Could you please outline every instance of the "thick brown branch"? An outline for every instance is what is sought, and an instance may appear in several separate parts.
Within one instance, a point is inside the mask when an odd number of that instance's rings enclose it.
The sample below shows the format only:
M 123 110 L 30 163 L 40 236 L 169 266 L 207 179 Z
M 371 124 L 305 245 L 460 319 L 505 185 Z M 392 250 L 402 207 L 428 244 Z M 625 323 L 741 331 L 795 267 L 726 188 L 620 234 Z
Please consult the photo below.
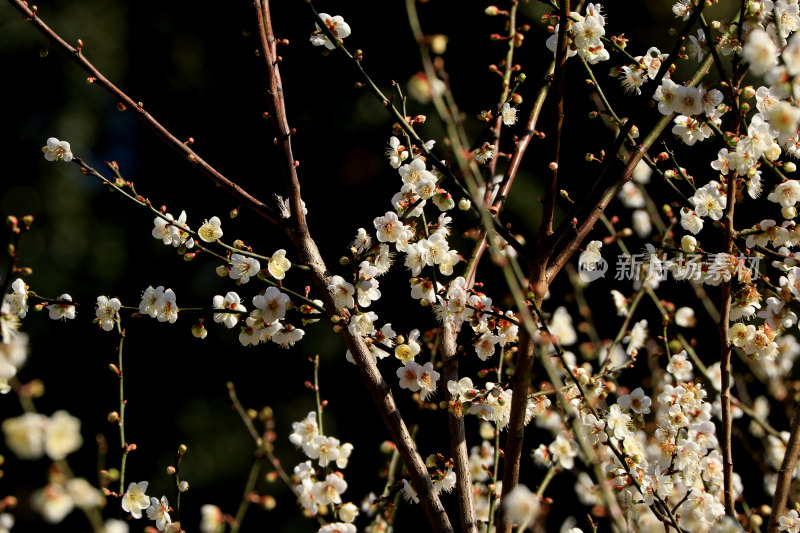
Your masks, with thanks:
M 213 181 L 248 207 L 274 224 L 279 225 L 280 221 L 276 211 L 247 192 L 234 182 L 225 177 L 190 148 L 188 144 L 178 139 L 150 114 L 144 110 L 144 106 L 140 102 L 136 102 L 110 81 L 83 55 L 82 51 L 73 47 L 47 25 L 21 0 L 8 0 L 11 4 L 25 16 L 28 21 L 54 45 L 64 52 L 84 70 L 89 74 L 94 84 L 98 85 L 114 96 L 120 104 L 133 111 L 140 120 L 157 133 L 165 143 L 180 153 Z
M 534 355 L 534 344 L 530 336 L 525 329 L 521 327 L 514 373 L 512 377 L 512 395 L 510 415 L 510 420 L 504 452 L 503 475 L 503 495 L 508 494 L 518 485 L 523 443 L 524 421 L 528 398 L 528 391 Z M 498 520 L 498 532 L 507 533 L 511 531 L 513 524 L 507 520 L 501 505 Z M 514 421 L 513 426 L 510 421 Z
M 448 420 L 450 432 L 450 449 L 453 460 L 457 483 L 456 489 L 459 503 L 462 531 L 466 533 L 478 533 L 477 525 L 469 458 L 465 432 L 463 413 L 448 413 Z M 459 381 L 458 362 L 456 341 L 458 330 L 452 322 L 448 322 L 442 327 L 441 340 L 441 352 L 444 364 L 440 383 L 445 384 L 444 390 L 445 398 L 448 404 L 454 400 L 446 386 L 449 381 Z
M 278 141 L 277 145 L 282 154 L 281 164 L 291 209 L 291 218 L 287 233 L 293 243 L 301 263 L 309 267 L 312 280 L 321 295 L 329 316 L 334 315 L 336 308 L 329 287 L 331 276 L 307 227 L 300 200 L 300 185 L 291 149 L 291 140 L 279 70 L 279 64 L 271 22 L 268 2 L 254 0 L 265 70 L 267 77 L 269 99 Z M 452 525 L 434 488 L 424 463 L 397 407 L 389 387 L 383 378 L 368 348 L 361 337 L 353 335 L 344 327 L 342 336 L 355 361 L 364 382 L 398 450 L 427 516 L 432 529 L 437 532 L 448 533 L 453 531 Z
M 776 491 L 773 498 L 767 529 L 768 533 L 777 533 L 779 530 L 779 520 L 786 512 L 786 502 L 800 448 L 800 406 L 795 406 L 795 411 L 792 418 L 789 441 L 787 444 L 784 456 L 778 475 L 776 486 Z

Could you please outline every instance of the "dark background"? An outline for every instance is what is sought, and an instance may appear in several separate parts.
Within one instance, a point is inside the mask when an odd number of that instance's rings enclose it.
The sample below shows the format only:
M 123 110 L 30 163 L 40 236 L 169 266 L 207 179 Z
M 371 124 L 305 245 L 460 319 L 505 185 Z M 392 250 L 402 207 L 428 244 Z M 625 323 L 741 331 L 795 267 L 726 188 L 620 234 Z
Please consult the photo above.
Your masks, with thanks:
M 69 458 L 76 473 L 93 481 L 98 461 L 94 435 L 104 434 L 110 446 L 106 466 L 118 466 L 118 431 L 104 420 L 118 405 L 117 379 L 106 369 L 116 358 L 117 337 L 92 325 L 94 300 L 100 293 L 134 306 L 147 285 L 173 287 L 179 307 L 209 307 L 212 295 L 237 289 L 248 309 L 259 282 L 236 288 L 230 280 L 217 278 L 210 256 L 189 263 L 151 236 L 152 215 L 106 190 L 71 164 L 45 162 L 39 149 L 50 135 L 71 142 L 73 152 L 104 172 L 103 161 L 116 161 L 140 193 L 177 216 L 185 209 L 193 229 L 215 214 L 222 219 L 226 242 L 239 237 L 265 256 L 290 245 L 279 231 L 244 209 L 234 221 L 226 214 L 238 205 L 127 112 L 117 112 L 114 97 L 85 82 L 86 74 L 57 50 L 39 57 L 48 44 L 9 4 L 0 3 L 0 144 L 4 155 L 0 173 L 0 214 L 34 215 L 37 221 L 22 243 L 20 264 L 35 269 L 27 281 L 37 293 L 54 297 L 66 291 L 83 306 L 71 323 L 52 323 L 44 313 L 31 312 L 23 327 L 31 336 L 31 354 L 21 380 L 42 379 L 47 393 L 35 403 L 44 414 L 63 408 L 83 419 L 84 447 Z M 181 471 L 192 487 L 182 498 L 184 528 L 196 531 L 200 505 L 213 502 L 233 514 L 240 500 L 254 445 L 228 402 L 225 383 L 233 380 L 246 407 L 272 406 L 277 416 L 277 453 L 288 470 L 305 458 L 287 440 L 292 424 L 314 408 L 314 396 L 303 384 L 313 376 L 309 356 L 321 354 L 322 397 L 333 400 L 326 411 L 325 433 L 356 444 L 345 478 L 351 484 L 343 498 L 358 503 L 370 491 L 380 492 L 384 482 L 377 475 L 387 459 L 377 447 L 388 436 L 353 367 L 344 361 L 344 345 L 325 323 L 307 327 L 304 342 L 287 352 L 273 344 L 242 348 L 236 333 L 208 320 L 209 338 L 200 342 L 189 333 L 194 319 L 183 314 L 175 326 L 148 318 L 124 318 L 128 440 L 139 447 L 128 459 L 128 481 L 150 480 L 150 495 L 175 494 L 165 470 L 180 442 L 189 446 Z M 70 43 L 82 38 L 86 57 L 179 138 L 195 138 L 194 149 L 221 172 L 263 201 L 283 190 L 269 122 L 260 117 L 266 106 L 250 2 L 39 1 L 39 15 Z M 373 218 L 384 213 L 401 182 L 382 156 L 393 121 L 370 93 L 355 88 L 356 72 L 341 56 L 323 56 L 307 42 L 314 25 L 303 2 L 281 1 L 272 6 L 277 36 L 291 40 L 282 50 L 282 71 L 290 123 L 299 130 L 293 141 L 312 233 L 332 270 L 361 225 L 369 230 Z M 505 54 L 506 44 L 490 41 L 489 34 L 502 31 L 502 19 L 484 16 L 484 3 L 433 1 L 419 7 L 425 33 L 446 33 L 450 38 L 444 61 L 471 136 L 478 137 L 482 125 L 473 117 L 495 104 L 501 81 L 486 68 Z M 392 79 L 403 84 L 421 68 L 402 1 L 315 3 L 318 10 L 343 15 L 354 31 L 345 44 L 365 51 L 364 66 L 386 92 Z M 674 23 L 668 2 L 607 2 L 607 34 L 625 32 L 636 56 L 652 45 L 667 51 L 673 42 L 664 29 Z M 28 508 L 27 495 L 46 483 L 46 461 L 20 462 L 7 452 L 0 494 L 14 493 L 21 499 L 15 531 L 89 529 L 79 512 L 57 526 L 46 527 Z M 561 164 L 567 190 L 579 201 L 594 170 L 582 156 L 606 147 L 610 136 L 597 120 L 587 131 L 583 118 L 593 107 L 585 99 L 567 108 L 567 118 L 581 124 L 569 137 L 577 150 Z M 532 236 L 539 213 L 540 174 L 544 169 L 545 143 L 533 143 L 506 210 L 514 231 Z M 544 48 L 545 30 L 539 19 L 545 7 L 533 1 L 522 8 L 520 22 L 533 26 L 515 59 L 528 76 L 519 116 L 524 120 L 549 57 Z M 278 499 L 278 508 L 268 513 L 251 507 L 243 531 L 316 531 L 315 522 L 299 515 L 290 492 L 279 484 L 267 485 L 262 478 L 257 489 Z M 401 309 L 394 303 L 406 295 L 406 273 L 401 265 L 380 281 L 385 296 L 373 307 L 401 333 L 435 326 L 428 310 Z M 422 456 L 447 450 L 442 412 L 419 412 L 405 391 L 396 395 L 409 423 L 421 422 L 420 444 Z M 409 102 L 409 113 L 429 116 L 421 136 L 441 140 L 443 131 L 431 105 Z M 616 82 L 598 75 L 624 114 L 639 98 L 623 96 Z M 403 506 L 397 527 L 401 532 L 424 520 L 419 506 Z M 607 288 L 590 294 L 596 315 L 614 316 Z M 12 394 L 0 398 L 2 417 L 17 415 L 21 409 Z M 575 64 L 568 79 L 569 92 L 584 92 L 582 70 Z M 569 301 L 569 286 L 555 285 L 550 310 Z M 299 291 L 308 283 L 300 271 L 291 269 L 285 283 Z M 544 474 L 525 464 L 522 482 L 534 487 Z M 387 360 L 380 365 L 392 383 L 396 365 Z M 547 435 L 530 428 L 531 441 L 549 442 Z M 497 303 L 504 299 L 502 288 L 486 288 Z M 117 503 L 112 501 L 104 516 L 117 517 Z M 470 250 L 470 240 L 460 240 L 462 254 Z M 487 266 L 483 275 L 487 280 L 498 276 Z M 455 506 L 453 494 L 444 498 L 446 505 Z M 546 110 L 539 130 L 550 121 Z M 574 482 L 565 474 L 562 488 Z

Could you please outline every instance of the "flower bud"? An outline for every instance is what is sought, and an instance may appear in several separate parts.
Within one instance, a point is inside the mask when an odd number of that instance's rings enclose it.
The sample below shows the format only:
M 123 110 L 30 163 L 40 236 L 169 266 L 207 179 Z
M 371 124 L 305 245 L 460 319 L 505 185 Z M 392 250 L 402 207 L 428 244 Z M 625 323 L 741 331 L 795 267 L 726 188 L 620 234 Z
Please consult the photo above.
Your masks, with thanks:
M 175 467 L 170 465 L 166 469 L 166 473 L 171 476 L 176 474 L 177 471 Z
M 498 15 L 499 11 L 499 7 L 493 5 L 485 8 L 485 14 L 488 16 L 494 16 Z
M 754 86 L 746 86 L 746 87 L 742 89 L 742 97 L 746 99 L 751 99 L 755 96 L 756 92 L 756 90 L 752 87 Z
M 690 235 L 684 235 L 681 239 L 681 249 L 689 253 L 695 253 L 697 246 L 697 242 L 696 238 Z
M 339 510 L 339 518 L 345 522 L 350 523 L 354 522 L 355 518 L 359 513 L 357 506 L 350 502 L 348 502 L 341 506 Z
M 115 411 L 111 411 L 107 416 L 107 418 L 108 422 L 112 423 L 117 424 L 120 422 L 120 415 Z
M 786 173 L 792 173 L 796 171 L 796 164 L 790 161 L 790 162 L 785 163 L 783 166 L 783 171 Z
M 218 276 L 223 278 L 228 276 L 228 271 L 227 267 L 223 265 L 220 265 L 216 267 L 215 271 Z
M 463 211 L 465 211 L 469 210 L 471 206 L 471 202 L 470 200 L 466 198 L 461 198 L 458 204 L 458 208 Z
M 273 496 L 269 495 L 264 495 L 261 499 L 260 504 L 265 510 L 269 511 L 275 508 L 277 504 L 276 500 Z
M 182 481 L 178 484 L 178 488 L 179 492 L 185 492 L 189 489 L 189 485 L 188 482 L 184 481 Z
M 207 336 L 207 330 L 201 322 L 192 326 L 191 331 L 194 337 L 201 339 L 205 339 Z
M 785 219 L 792 219 L 796 217 L 797 213 L 796 209 L 793 205 L 792 207 L 786 207 L 782 208 L 782 214 Z
M 181 444 L 178 449 L 178 454 L 182 456 L 183 455 L 187 452 L 188 448 L 187 445 L 183 444 Z

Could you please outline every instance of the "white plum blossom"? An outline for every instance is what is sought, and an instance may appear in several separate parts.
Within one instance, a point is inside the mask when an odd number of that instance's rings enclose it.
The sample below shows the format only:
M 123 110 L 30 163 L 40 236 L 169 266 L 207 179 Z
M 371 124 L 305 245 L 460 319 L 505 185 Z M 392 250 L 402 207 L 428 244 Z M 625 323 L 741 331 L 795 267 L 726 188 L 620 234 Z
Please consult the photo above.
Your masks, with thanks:
M 374 321 L 378 318 L 376 313 L 369 311 L 371 312 L 356 314 L 352 315 L 348 327 L 351 334 L 364 337 L 374 335 L 376 331 L 374 324 Z
M 704 223 L 701 217 L 696 212 L 683 207 L 681 210 L 681 227 L 686 230 L 695 235 L 702 230 Z
M 150 285 L 144 292 L 139 307 L 140 314 L 149 316 L 153 318 L 157 316 L 156 304 L 160 300 L 164 293 L 164 286 L 159 286 L 155 289 Z
M 362 254 L 370 248 L 372 244 L 372 237 L 368 234 L 364 228 L 358 228 L 356 236 L 354 240 L 351 244 L 356 250 L 357 254 Z
M 269 326 L 271 327 L 278 326 L 273 331 L 269 337 L 269 339 L 283 348 L 288 348 L 292 346 L 303 338 L 305 331 L 290 324 L 283 324 L 280 322 L 275 322 Z
M 253 297 L 253 305 L 261 311 L 261 317 L 265 324 L 270 324 L 285 317 L 286 310 L 290 300 L 289 296 L 282 292 L 277 287 L 268 287 L 264 293 Z
M 405 146 L 400 145 L 400 141 L 397 137 L 394 136 L 390 137 L 388 146 L 385 153 L 389 161 L 391 168 L 398 169 L 404 160 L 408 158 L 409 153 Z
M 176 303 L 176 296 L 172 289 L 166 289 L 155 304 L 156 317 L 159 322 L 165 322 L 174 323 L 177 321 L 179 309 Z
M 210 219 L 205 221 L 203 225 L 198 230 L 199 237 L 205 242 L 215 242 L 223 236 L 223 232 L 221 228 L 221 222 L 218 216 L 214 216 Z
M 111 331 L 115 326 L 119 319 L 119 311 L 121 307 L 121 303 L 119 299 L 115 298 L 110 299 L 105 296 L 99 296 L 97 299 L 97 305 L 96 314 L 97 320 L 104 331 Z
M 793 207 L 800 199 L 800 183 L 796 180 L 788 180 L 777 185 L 773 191 L 768 195 L 767 200 L 778 203 L 784 207 Z
M 760 28 L 754 28 L 748 35 L 742 50 L 743 57 L 750 66 L 751 71 L 758 76 L 766 73 L 770 69 L 778 64 L 778 52 L 777 47 L 772 37 L 764 30 Z
M 49 418 L 44 435 L 44 449 L 46 454 L 53 460 L 61 460 L 81 447 L 83 440 L 80 431 L 81 421 L 64 410 L 57 411 Z
M 523 530 L 525 525 L 529 525 L 539 512 L 540 505 L 538 497 L 523 484 L 519 484 L 510 491 L 504 495 L 501 502 L 507 517 L 513 523 L 519 524 Z
M 235 253 L 230 256 L 230 271 L 229 275 L 231 279 L 236 280 L 243 285 L 250 280 L 250 277 L 257 275 L 261 269 L 259 261 L 254 258 Z
M 40 513 L 45 521 L 51 524 L 58 524 L 68 515 L 74 510 L 75 502 L 69 494 L 65 486 L 59 483 L 49 483 L 47 486 L 33 493 L 31 497 L 31 507 Z
M 148 518 L 156 522 L 156 528 L 160 531 L 164 531 L 166 526 L 172 522 L 169 512 L 169 504 L 166 496 L 162 496 L 161 500 L 151 496 L 150 505 L 146 510 Z
M 672 356 L 669 363 L 666 368 L 668 372 L 672 374 L 680 381 L 687 381 L 691 380 L 693 376 L 692 372 L 693 368 L 692 364 L 688 361 L 686 350 Z
M 71 162 L 73 158 L 70 143 L 66 141 L 61 141 L 54 137 L 47 138 L 46 145 L 42 149 L 42 151 L 46 160 L 52 162 L 62 160 L 65 162 Z
M 374 225 L 377 231 L 377 237 L 380 242 L 396 242 L 409 239 L 408 233 L 410 233 L 408 227 L 402 224 L 395 212 L 389 211 L 384 216 L 375 218 Z
M 291 266 L 291 262 L 285 257 L 287 251 L 280 249 L 275 252 L 268 262 L 268 271 L 275 279 L 280 280 L 284 279 L 286 273 Z
M 7 418 L 2 422 L 2 430 L 6 446 L 19 458 L 25 460 L 37 459 L 43 456 L 45 452 L 44 448 L 45 436 L 48 420 L 47 416 L 37 413 L 26 413 L 17 417 Z
M 635 351 L 643 347 L 648 334 L 647 325 L 649 324 L 645 318 L 636 323 L 631 330 L 630 335 L 623 339 L 629 343 L 626 351 L 629 356 Z
M 698 141 L 702 141 L 711 136 L 713 133 L 710 127 L 703 122 L 682 114 L 675 117 L 674 121 L 674 125 L 671 132 L 679 136 L 684 143 L 689 146 L 693 145 Z
M 54 320 L 67 319 L 75 319 L 75 306 L 71 303 L 72 299 L 70 295 L 65 293 L 60 296 L 58 302 L 48 305 L 47 308 L 49 313 L 49 317 Z
M 396 372 L 399 379 L 400 387 L 408 389 L 414 392 L 420 391 L 420 395 L 423 400 L 430 394 L 436 390 L 436 383 L 441 375 L 434 370 L 432 363 L 428 362 L 423 365 L 420 365 L 412 360 L 404 362 L 404 367 L 399 368 Z
M 502 119 L 504 125 L 509 126 L 516 124 L 517 120 L 517 108 L 512 106 L 506 101 L 501 108 L 500 112 Z
M 246 312 L 246 308 L 242 305 L 240 296 L 236 292 L 230 291 L 224 296 L 216 295 L 212 299 L 212 306 L 216 309 L 235 311 L 242 313 Z M 228 328 L 233 328 L 237 323 L 239 319 L 239 313 L 232 312 L 226 313 L 216 313 L 212 316 L 215 322 L 224 324 Z
M 493 335 L 490 331 L 482 334 L 475 345 L 475 349 L 478 356 L 482 361 L 485 361 L 494 355 L 496 350 L 495 346 L 499 343 L 500 337 Z
M 28 292 L 28 287 L 21 278 L 17 278 L 11 285 L 11 292 L 5 295 L 4 301 L 9 307 L 8 312 L 18 316 L 20 318 L 25 318 L 28 310 L 27 298 Z
M 713 180 L 705 186 L 697 189 L 694 194 L 689 200 L 695 207 L 694 211 L 698 216 L 703 217 L 707 216 L 713 220 L 720 220 L 727 203 L 727 197 L 719 193 L 719 183 Z
M 142 515 L 141 511 L 150 507 L 150 499 L 146 494 L 148 483 L 147 481 L 137 482 L 130 483 L 126 491 L 122 497 L 121 506 L 124 511 L 130 513 L 133 518 L 139 519 Z
M 351 29 L 341 16 L 337 15 L 332 17 L 326 13 L 319 13 L 319 16 L 327 27 L 338 40 L 348 37 L 351 33 Z M 312 34 L 310 38 L 311 44 L 315 46 L 324 46 L 329 50 L 336 49 L 337 43 L 331 42 L 328 38 L 322 31 L 317 24 L 316 29 Z
M 328 288 L 334 300 L 334 304 L 337 309 L 345 308 L 350 309 L 354 308 L 355 304 L 354 298 L 355 288 L 352 284 L 346 281 L 341 276 L 335 275 L 331 277 Z
M 560 432 L 557 436 L 556 440 L 550 444 L 548 448 L 554 459 L 562 469 L 568 470 L 572 469 L 574 465 L 574 457 L 577 456 L 577 447 L 574 441 L 564 432 Z
M 398 170 L 402 180 L 403 184 L 408 184 L 412 185 L 412 191 L 416 193 L 420 182 L 426 181 L 436 183 L 436 178 L 432 173 L 426 169 L 426 165 L 424 159 L 419 157 L 413 159 L 411 163 L 400 166 Z

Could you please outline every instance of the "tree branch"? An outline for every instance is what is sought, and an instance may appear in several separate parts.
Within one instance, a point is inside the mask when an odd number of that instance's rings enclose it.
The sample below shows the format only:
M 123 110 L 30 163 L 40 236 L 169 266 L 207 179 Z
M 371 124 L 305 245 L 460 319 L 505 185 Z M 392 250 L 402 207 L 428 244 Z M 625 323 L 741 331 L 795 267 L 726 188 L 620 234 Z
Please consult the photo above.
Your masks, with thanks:
M 135 115 L 158 135 L 168 145 L 180 153 L 209 178 L 248 207 L 274 224 L 280 225 L 280 219 L 276 211 L 247 192 L 234 182 L 225 177 L 190 148 L 189 143 L 181 141 L 145 110 L 142 102 L 136 102 L 104 76 L 83 54 L 81 49 L 72 46 L 53 30 L 22 0 L 8 0 L 12 5 L 25 16 L 28 21 L 54 45 L 65 53 L 85 71 L 90 75 L 89 81 L 100 86 L 116 98 L 120 105 L 135 111 Z

